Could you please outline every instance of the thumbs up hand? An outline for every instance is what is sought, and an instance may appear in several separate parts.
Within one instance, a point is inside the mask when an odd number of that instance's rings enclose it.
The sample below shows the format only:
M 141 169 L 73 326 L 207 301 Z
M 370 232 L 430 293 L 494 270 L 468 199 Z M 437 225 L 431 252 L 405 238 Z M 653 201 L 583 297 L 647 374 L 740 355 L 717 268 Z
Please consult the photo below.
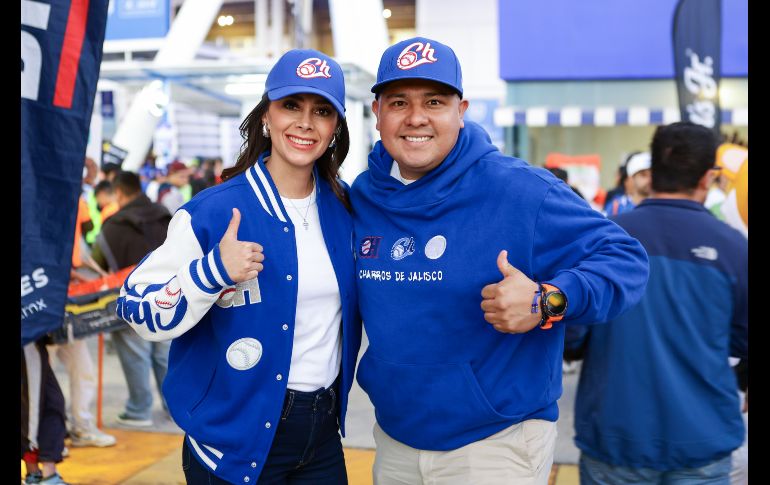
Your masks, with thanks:
M 497 266 L 503 277 L 500 282 L 488 285 L 483 288 L 481 293 L 482 297 L 481 307 L 484 312 L 485 320 L 493 325 L 497 331 L 507 333 L 523 333 L 529 331 L 539 323 L 541 315 L 540 315 L 539 307 L 537 313 L 531 313 L 531 307 L 534 294 L 540 287 L 507 261 L 507 251 L 503 250 L 499 253 L 497 260 Z
M 237 235 L 241 218 L 240 212 L 235 207 L 232 210 L 233 215 L 228 227 L 219 243 L 220 256 L 229 278 L 237 283 L 247 281 L 256 278 L 259 272 L 263 270 L 262 260 L 264 260 L 263 247 L 259 244 L 253 242 L 239 241 Z

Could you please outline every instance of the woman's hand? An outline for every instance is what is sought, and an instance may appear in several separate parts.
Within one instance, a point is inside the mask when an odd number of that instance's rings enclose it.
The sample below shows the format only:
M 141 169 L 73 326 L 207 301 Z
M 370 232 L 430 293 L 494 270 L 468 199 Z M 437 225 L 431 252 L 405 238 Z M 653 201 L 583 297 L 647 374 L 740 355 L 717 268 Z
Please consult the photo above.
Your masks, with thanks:
M 237 283 L 251 280 L 257 277 L 258 273 L 263 270 L 262 260 L 264 262 L 263 248 L 260 244 L 253 242 L 239 241 L 237 237 L 241 216 L 238 209 L 234 208 L 232 210 L 233 215 L 226 231 L 219 243 L 220 257 L 230 279 Z

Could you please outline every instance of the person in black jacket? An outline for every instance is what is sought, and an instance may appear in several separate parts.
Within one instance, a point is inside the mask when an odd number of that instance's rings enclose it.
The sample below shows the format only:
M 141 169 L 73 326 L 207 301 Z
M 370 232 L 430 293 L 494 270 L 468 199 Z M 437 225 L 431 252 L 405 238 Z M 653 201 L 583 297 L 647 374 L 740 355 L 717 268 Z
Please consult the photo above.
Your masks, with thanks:
M 101 232 L 94 245 L 92 256 L 97 263 L 105 269 L 116 271 L 139 263 L 144 256 L 159 246 L 165 239 L 171 215 L 163 205 L 153 202 L 142 192 L 140 178 L 136 173 L 122 171 L 117 174 L 113 182 L 116 198 L 120 209 L 103 224 Z M 152 367 L 159 392 L 167 371 L 170 342 L 151 342 L 143 339 L 127 327 L 111 334 L 128 386 L 129 396 L 124 412 L 117 416 L 118 423 L 133 427 L 146 427 L 152 425 L 152 407 L 153 399 L 150 383 L 150 368 Z

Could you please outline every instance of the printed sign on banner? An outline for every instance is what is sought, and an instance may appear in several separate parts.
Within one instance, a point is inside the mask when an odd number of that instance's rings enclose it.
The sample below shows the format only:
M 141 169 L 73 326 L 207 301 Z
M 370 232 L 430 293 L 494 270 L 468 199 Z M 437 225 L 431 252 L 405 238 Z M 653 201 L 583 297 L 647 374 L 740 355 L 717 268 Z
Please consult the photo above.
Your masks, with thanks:
M 679 0 L 675 14 L 673 24 L 673 49 L 675 72 L 681 119 L 712 129 L 720 137 L 721 112 L 719 100 L 719 84 L 721 76 L 721 28 L 722 20 L 720 0 Z
M 21 344 L 24 345 L 61 326 L 64 316 L 74 237 L 75 220 L 88 134 L 102 54 L 108 0 L 77 0 L 50 2 L 22 0 L 21 5 L 21 234 Z

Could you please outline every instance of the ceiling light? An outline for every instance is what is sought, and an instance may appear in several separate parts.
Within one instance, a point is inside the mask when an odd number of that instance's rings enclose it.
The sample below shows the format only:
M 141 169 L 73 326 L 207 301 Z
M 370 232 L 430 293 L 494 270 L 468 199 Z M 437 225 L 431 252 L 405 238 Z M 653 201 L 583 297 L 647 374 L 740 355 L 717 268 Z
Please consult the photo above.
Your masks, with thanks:
M 386 9 L 383 10 L 382 14 L 385 19 L 389 19 L 392 15 L 392 11 L 391 10 L 386 8 Z
M 233 24 L 234 22 L 234 17 L 230 15 L 220 15 L 217 20 L 218 25 L 222 27 L 228 26 Z

